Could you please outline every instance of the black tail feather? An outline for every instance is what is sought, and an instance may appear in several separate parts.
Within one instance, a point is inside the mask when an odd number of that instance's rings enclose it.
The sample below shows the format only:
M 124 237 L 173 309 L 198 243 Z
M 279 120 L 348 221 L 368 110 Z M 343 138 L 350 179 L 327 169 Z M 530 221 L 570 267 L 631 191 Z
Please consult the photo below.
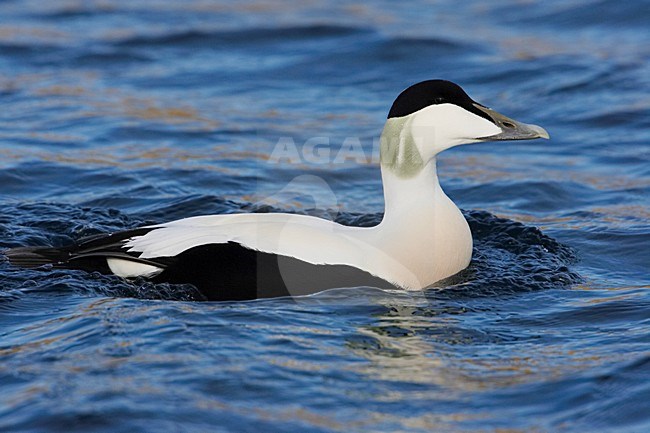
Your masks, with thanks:
M 70 255 L 69 249 L 63 248 L 41 247 L 17 247 L 2 252 L 12 265 L 27 268 L 34 268 L 50 264 L 59 264 L 67 261 Z
M 137 254 L 129 254 L 123 244 L 130 238 L 140 236 L 149 232 L 154 229 L 150 227 L 130 230 L 109 234 L 99 234 L 83 238 L 72 244 L 60 247 L 17 247 L 0 252 L 0 256 L 4 255 L 12 265 L 25 268 L 36 268 L 46 265 L 52 265 L 56 267 L 92 271 L 96 270 L 103 273 L 110 273 L 106 260 L 109 256 L 165 268 L 163 266 L 148 260 L 140 259 Z

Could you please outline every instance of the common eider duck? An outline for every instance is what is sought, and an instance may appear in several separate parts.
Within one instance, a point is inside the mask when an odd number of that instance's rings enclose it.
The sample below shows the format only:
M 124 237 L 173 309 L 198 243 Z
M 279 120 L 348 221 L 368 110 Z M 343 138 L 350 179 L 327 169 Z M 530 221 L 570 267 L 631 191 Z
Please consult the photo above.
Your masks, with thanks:
M 436 170 L 436 158 L 439 153 L 454 146 L 475 142 L 550 138 L 543 128 L 513 120 L 473 100 L 456 84 L 443 80 L 427 80 L 409 87 L 398 96 L 390 108 L 380 141 L 380 163 L 385 202 L 384 218 L 375 227 L 352 227 L 312 216 L 283 213 L 235 214 L 199 216 L 108 234 L 93 236 L 64 247 L 20 247 L 7 250 L 5 254 L 12 264 L 24 267 L 52 266 L 113 274 L 127 279 L 140 278 L 160 282 L 194 284 L 208 300 L 238 300 L 312 293 L 330 288 L 368 286 L 392 289 L 421 290 L 466 268 L 470 263 L 473 243 L 469 226 L 459 209 L 444 192 L 439 183 Z

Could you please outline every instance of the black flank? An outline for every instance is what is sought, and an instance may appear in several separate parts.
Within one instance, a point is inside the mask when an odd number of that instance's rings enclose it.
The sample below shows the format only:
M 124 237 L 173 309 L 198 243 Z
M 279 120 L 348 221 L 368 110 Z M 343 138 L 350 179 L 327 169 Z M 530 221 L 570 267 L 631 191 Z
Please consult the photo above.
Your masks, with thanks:
M 160 259 L 167 267 L 163 272 L 153 278 L 153 282 L 190 283 L 194 285 L 210 300 L 238 300 L 306 295 L 332 288 L 368 286 L 389 289 L 397 288 L 384 280 L 354 267 L 343 265 L 316 265 L 291 257 L 256 251 L 244 247 L 237 243 L 230 242 L 223 244 L 207 244 L 190 249 L 173 258 Z

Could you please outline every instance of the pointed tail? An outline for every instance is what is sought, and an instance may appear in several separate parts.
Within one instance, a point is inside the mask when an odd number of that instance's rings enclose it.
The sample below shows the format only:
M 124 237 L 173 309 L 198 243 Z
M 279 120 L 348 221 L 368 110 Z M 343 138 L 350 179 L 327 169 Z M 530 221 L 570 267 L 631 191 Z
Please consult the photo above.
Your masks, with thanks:
M 49 264 L 56 264 L 64 262 L 69 258 L 69 252 L 65 249 L 46 247 L 18 247 L 3 251 L 2 253 L 12 265 L 25 268 L 34 268 Z

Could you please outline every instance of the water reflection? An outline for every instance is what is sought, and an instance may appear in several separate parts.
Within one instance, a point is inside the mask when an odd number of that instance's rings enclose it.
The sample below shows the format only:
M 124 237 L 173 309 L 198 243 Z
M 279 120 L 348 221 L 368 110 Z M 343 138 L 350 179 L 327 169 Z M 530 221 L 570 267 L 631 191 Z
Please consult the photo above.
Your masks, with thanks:
M 509 326 L 509 316 L 518 317 L 516 311 L 505 316 L 495 304 L 499 300 L 485 299 L 481 302 L 442 302 L 435 300 L 427 301 L 423 297 L 419 306 L 392 302 L 383 303 L 385 309 L 382 313 L 374 315 L 372 323 L 359 327 L 356 335 L 347 338 L 346 346 L 354 353 L 368 360 L 369 364 L 363 364 L 355 370 L 374 379 L 399 383 L 428 385 L 418 391 L 395 391 L 390 398 L 398 400 L 415 398 L 419 395 L 428 398 L 462 398 L 467 393 L 514 387 L 551 379 L 560 380 L 622 359 L 621 355 L 610 351 L 567 344 L 562 337 L 565 331 L 561 329 L 531 329 Z

